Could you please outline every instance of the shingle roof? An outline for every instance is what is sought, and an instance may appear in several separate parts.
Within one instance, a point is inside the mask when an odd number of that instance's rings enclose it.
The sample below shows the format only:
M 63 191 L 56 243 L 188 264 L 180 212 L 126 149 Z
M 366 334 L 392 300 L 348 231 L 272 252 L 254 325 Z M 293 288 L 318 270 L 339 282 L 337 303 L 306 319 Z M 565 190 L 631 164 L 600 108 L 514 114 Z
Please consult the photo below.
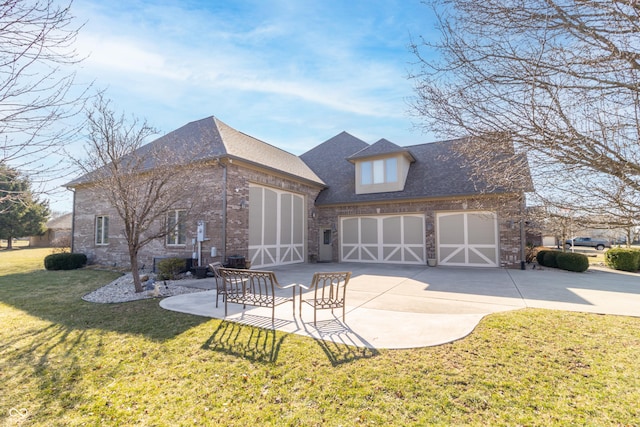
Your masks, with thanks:
M 471 170 L 465 166 L 465 158 L 454 149 L 457 144 L 465 143 L 465 140 L 450 140 L 410 146 L 401 149 L 411 153 L 416 161 L 410 166 L 404 191 L 366 194 L 355 194 L 355 166 L 346 159 L 362 158 L 361 154 L 366 153 L 366 158 L 375 151 L 377 155 L 384 151 L 367 150 L 374 146 L 364 146 L 366 143 L 350 135 L 345 134 L 360 144 L 345 144 L 337 146 L 337 142 L 345 139 L 344 132 L 300 156 L 328 186 L 322 191 L 316 200 L 317 205 L 400 200 L 406 199 L 466 196 L 480 194 L 484 192 L 499 193 L 501 189 L 489 188 L 489 184 L 473 176 Z M 385 142 L 380 148 L 392 147 Z
M 139 148 L 137 154 L 143 154 L 157 148 L 167 148 L 178 155 L 183 152 L 187 161 L 194 161 L 228 157 L 242 160 L 277 171 L 321 185 L 325 184 L 299 157 L 236 130 L 215 117 L 210 117 L 191 122 Z M 65 185 L 70 187 L 91 181 L 89 176 L 85 175 Z M 153 167 L 150 163 L 144 166 Z
M 403 148 L 383 138 L 371 145 L 369 145 L 356 153 L 352 154 L 349 158 L 350 162 L 359 159 L 397 153 L 403 153 L 411 161 L 415 160 L 410 152 L 405 148 Z
M 316 200 L 316 204 L 329 196 L 329 198 L 335 194 L 340 194 L 342 197 L 355 196 L 355 165 L 347 160 L 350 155 L 368 147 L 367 143 L 353 136 L 346 132 L 342 132 L 305 153 L 299 157 L 330 187 L 322 191 Z
M 214 117 L 215 122 L 224 146 L 227 155 L 263 166 L 317 183 L 325 184 L 299 157 L 236 130 Z

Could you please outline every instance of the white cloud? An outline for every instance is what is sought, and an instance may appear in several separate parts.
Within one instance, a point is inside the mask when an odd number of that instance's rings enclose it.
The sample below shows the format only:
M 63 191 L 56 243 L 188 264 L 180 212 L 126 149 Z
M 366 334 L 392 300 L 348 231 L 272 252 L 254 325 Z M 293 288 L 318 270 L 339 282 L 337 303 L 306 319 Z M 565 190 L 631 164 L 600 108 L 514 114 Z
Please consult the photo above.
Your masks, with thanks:
M 256 22 L 215 20 L 215 10 L 195 15 L 186 10 L 154 8 L 149 14 L 157 25 L 133 25 L 135 19 L 122 19 L 121 15 L 104 15 L 105 9 L 87 9 L 87 13 L 93 13 L 81 35 L 79 51 L 92 53 L 84 66 L 98 75 L 100 83 L 110 86 L 131 85 L 130 90 L 159 98 L 174 99 L 173 94 L 194 91 L 211 91 L 211 96 L 216 98 L 218 90 L 236 90 L 239 96 L 248 96 L 252 93 L 275 94 L 343 112 L 376 117 L 392 116 L 396 118 L 403 114 L 398 104 L 411 88 L 404 78 L 403 64 L 384 62 L 358 52 L 359 44 L 368 37 L 380 39 L 380 35 L 373 36 L 370 24 L 363 24 L 364 19 L 355 20 L 358 25 L 348 26 L 321 15 L 317 9 L 301 11 L 300 5 L 285 4 L 286 14 L 269 16 Z M 179 24 L 188 28 L 175 29 Z M 346 27 L 346 33 L 338 31 Z

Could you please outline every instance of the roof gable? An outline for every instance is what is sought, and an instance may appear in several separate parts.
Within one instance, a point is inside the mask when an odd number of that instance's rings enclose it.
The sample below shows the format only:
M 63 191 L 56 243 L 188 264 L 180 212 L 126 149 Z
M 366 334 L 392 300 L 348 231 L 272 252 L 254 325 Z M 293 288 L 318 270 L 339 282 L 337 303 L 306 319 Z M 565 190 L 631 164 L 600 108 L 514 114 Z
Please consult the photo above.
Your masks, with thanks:
M 415 160 L 409 151 L 405 148 L 403 148 L 383 138 L 375 143 L 364 148 L 348 157 L 350 161 L 354 161 L 367 158 L 376 157 L 401 153 L 407 157 L 411 161 Z
M 400 147 L 384 139 L 371 146 L 359 140 L 361 148 L 350 155 L 346 154 L 349 150 L 334 151 L 337 145 L 324 143 L 310 151 L 310 156 L 303 155 L 303 159 L 329 186 L 320 193 L 316 201 L 318 205 L 326 204 L 368 202 L 423 198 L 455 197 L 498 192 L 502 190 L 490 187 L 488 183 L 474 175 L 467 165 L 467 161 L 457 148 L 458 144 L 468 143 L 468 139 L 460 139 L 421 144 L 405 147 Z M 380 193 L 355 194 L 355 166 L 352 162 L 356 159 L 400 152 L 410 153 L 414 161 L 408 171 L 404 190 Z M 341 134 L 329 140 L 339 139 Z M 522 191 L 529 191 L 525 187 Z
M 322 191 L 316 200 L 316 203 L 321 203 L 327 196 L 327 194 L 334 194 L 338 187 L 343 186 L 340 191 L 351 195 L 355 194 L 355 182 L 353 178 L 355 173 L 355 166 L 347 160 L 348 157 L 368 146 L 367 143 L 343 131 L 339 134 L 333 137 L 303 154 L 300 157 L 326 184 L 328 188 Z
M 175 163 L 199 161 L 227 157 L 246 161 L 250 163 L 322 185 L 323 182 L 299 157 L 236 130 L 215 117 L 211 116 L 206 118 L 191 122 L 139 148 L 136 153 L 143 158 L 145 154 L 158 149 L 176 153 Z M 92 181 L 89 173 L 65 185 L 71 187 Z M 144 168 L 154 168 L 153 156 L 148 156 L 148 161 Z M 184 153 L 184 157 L 180 157 L 180 153 Z
M 224 150 L 228 156 L 250 162 L 256 165 L 262 166 L 312 181 L 323 184 L 323 182 L 299 157 L 274 146 L 243 133 L 231 127 L 214 117 L 215 123 L 224 146 Z

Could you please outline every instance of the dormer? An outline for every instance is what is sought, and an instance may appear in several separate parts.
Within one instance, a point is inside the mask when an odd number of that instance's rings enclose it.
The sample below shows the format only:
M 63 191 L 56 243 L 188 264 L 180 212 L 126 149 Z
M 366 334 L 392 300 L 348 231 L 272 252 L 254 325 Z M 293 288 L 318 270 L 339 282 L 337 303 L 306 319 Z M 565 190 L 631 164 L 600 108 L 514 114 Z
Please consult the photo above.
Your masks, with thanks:
M 363 194 L 403 191 L 410 165 L 416 160 L 409 151 L 398 146 L 385 139 L 382 139 L 377 142 L 350 156 L 347 160 L 355 165 L 355 184 L 356 194 Z

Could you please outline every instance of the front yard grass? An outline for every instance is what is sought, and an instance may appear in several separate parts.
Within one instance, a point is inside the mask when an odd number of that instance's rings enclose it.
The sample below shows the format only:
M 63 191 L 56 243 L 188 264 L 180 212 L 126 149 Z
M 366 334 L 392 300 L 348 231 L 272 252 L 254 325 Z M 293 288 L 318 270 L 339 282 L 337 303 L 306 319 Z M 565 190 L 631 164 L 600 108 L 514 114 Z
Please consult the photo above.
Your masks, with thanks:
M 638 425 L 640 409 L 640 319 L 545 310 L 520 310 L 487 316 L 470 336 L 457 342 L 436 347 L 405 350 L 370 350 L 317 341 L 309 338 L 162 310 L 155 299 L 119 304 L 95 304 L 82 301 L 81 296 L 114 279 L 118 274 L 98 270 L 46 271 L 42 269 L 43 250 L 26 250 L 0 253 L 0 424 L 26 426 L 133 425 L 176 426 L 209 425 L 241 426 L 256 425 L 324 426 L 415 425 Z

